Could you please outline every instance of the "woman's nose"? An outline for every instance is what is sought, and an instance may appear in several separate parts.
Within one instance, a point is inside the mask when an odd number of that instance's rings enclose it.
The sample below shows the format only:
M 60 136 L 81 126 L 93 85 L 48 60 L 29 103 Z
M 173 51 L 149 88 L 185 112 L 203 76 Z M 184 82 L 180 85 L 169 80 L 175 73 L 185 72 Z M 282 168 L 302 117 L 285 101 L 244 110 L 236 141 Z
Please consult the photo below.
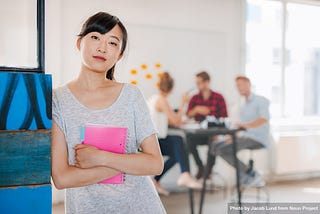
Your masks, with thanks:
M 98 46 L 97 51 L 101 53 L 105 53 L 106 52 L 106 48 L 105 43 L 104 41 L 100 41 Z
M 98 47 L 97 51 L 101 53 L 106 53 L 106 49 L 105 48 L 101 46 L 102 47 Z

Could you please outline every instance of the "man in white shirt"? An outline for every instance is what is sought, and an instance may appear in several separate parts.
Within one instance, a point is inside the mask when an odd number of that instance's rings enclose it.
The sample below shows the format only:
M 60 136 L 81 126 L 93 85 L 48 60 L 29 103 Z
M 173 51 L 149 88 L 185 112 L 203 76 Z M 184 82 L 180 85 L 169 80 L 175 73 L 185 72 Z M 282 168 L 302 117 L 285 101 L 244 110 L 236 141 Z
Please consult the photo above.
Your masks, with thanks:
M 250 149 L 258 149 L 268 147 L 269 137 L 269 121 L 270 117 L 269 110 L 269 101 L 265 97 L 257 95 L 251 92 L 251 85 L 250 81 L 247 77 L 243 76 L 238 76 L 236 79 L 236 85 L 240 94 L 245 97 L 245 103 L 241 106 L 240 111 L 240 121 L 236 125 L 247 130 L 241 133 L 237 137 L 237 150 Z M 228 141 L 214 144 L 212 147 L 211 154 L 214 156 L 219 155 L 227 162 L 235 168 L 235 163 L 233 153 L 231 141 Z M 261 181 L 260 175 L 253 169 L 251 169 L 245 164 L 242 161 L 238 160 L 240 173 L 240 177 L 242 185 L 252 185 L 256 184 Z

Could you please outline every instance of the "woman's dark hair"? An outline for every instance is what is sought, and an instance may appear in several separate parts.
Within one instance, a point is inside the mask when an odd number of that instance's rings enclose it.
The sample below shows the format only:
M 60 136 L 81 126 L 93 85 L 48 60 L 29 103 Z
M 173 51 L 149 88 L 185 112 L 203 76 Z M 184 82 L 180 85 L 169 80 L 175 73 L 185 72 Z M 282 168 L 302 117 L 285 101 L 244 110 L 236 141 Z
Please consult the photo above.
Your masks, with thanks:
M 78 38 L 82 38 L 85 36 L 89 33 L 93 32 L 97 32 L 101 34 L 104 34 L 108 32 L 112 29 L 117 25 L 119 26 L 122 32 L 122 38 L 121 55 L 123 54 L 126 48 L 127 44 L 127 39 L 128 37 L 126 29 L 122 23 L 117 17 L 107 13 L 103 12 L 99 12 L 94 15 L 88 18 L 84 24 L 83 25 L 81 31 L 78 36 L 80 37 Z M 114 80 L 114 73 L 115 65 L 107 71 L 106 78 L 112 80 Z
M 167 93 L 169 93 L 172 89 L 174 85 L 174 81 L 173 79 L 168 72 L 164 72 L 161 77 L 160 80 L 160 82 L 159 87 L 160 91 Z

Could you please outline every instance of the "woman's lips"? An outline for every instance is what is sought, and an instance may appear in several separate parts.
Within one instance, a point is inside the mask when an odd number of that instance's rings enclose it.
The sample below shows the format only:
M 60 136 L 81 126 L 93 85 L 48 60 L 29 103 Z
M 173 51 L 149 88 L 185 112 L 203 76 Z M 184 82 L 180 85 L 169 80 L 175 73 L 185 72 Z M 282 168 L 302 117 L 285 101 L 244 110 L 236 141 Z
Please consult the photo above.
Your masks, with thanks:
M 92 57 L 98 60 L 105 61 L 106 61 L 106 58 L 105 58 L 101 56 L 94 56 Z

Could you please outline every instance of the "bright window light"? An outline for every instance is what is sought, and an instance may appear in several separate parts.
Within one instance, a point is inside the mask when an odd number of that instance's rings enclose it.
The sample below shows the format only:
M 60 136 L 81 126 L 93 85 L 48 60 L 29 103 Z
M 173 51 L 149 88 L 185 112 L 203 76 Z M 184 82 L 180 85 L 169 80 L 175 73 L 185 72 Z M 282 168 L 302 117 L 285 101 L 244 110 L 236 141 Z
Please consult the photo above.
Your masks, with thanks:
M 267 97 L 271 102 L 270 111 L 273 118 L 293 118 L 320 117 L 320 28 L 316 27 L 320 18 L 320 6 L 300 3 L 292 3 L 289 1 L 247 0 L 246 35 L 246 66 L 245 64 L 246 75 L 251 78 L 254 91 Z

